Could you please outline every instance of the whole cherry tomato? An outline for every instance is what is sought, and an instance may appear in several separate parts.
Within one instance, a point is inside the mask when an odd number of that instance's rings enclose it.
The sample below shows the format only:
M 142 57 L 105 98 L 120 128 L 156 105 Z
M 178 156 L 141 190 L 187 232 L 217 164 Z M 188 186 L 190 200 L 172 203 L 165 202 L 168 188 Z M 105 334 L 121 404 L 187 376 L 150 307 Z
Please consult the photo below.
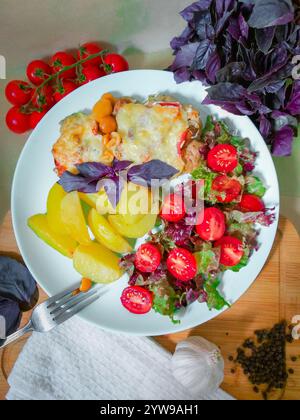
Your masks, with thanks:
M 19 107 L 15 106 L 9 110 L 6 116 L 6 124 L 9 129 L 13 132 L 17 134 L 22 134 L 29 130 L 30 126 L 29 115 L 22 112 Z
M 77 53 L 78 60 L 85 59 L 92 55 L 99 53 L 103 50 L 98 44 L 94 43 L 86 43 L 81 46 L 80 47 Z M 83 67 L 95 66 L 99 66 L 102 64 L 102 60 L 101 56 L 100 56 L 90 60 L 85 63 L 82 64 Z
M 60 87 L 58 87 L 54 94 L 54 98 L 56 102 L 58 102 L 64 98 L 66 96 L 73 91 L 79 87 L 74 83 L 76 82 L 62 80 Z
M 109 54 L 105 56 L 104 61 L 106 69 L 107 74 L 121 72 L 129 70 L 129 65 L 126 59 L 122 56 L 118 54 Z
M 76 61 L 74 57 L 70 54 L 65 52 L 57 52 L 51 59 L 50 65 L 51 65 L 53 72 L 53 73 L 57 73 L 63 69 L 64 67 L 72 65 L 76 63 Z M 67 70 L 60 75 L 59 77 L 62 79 L 72 79 L 76 78 L 76 70 L 77 69 L 74 68 Z
M 41 60 L 33 60 L 27 67 L 27 71 L 26 71 L 28 79 L 35 85 L 39 85 L 47 78 L 51 75 L 52 71 L 50 66 L 45 62 Z
M 13 80 L 7 84 L 5 91 L 5 94 L 8 101 L 12 104 L 16 106 L 21 106 L 26 104 L 30 101 L 33 91 L 33 90 L 29 83 L 22 81 L 17 80 Z
M 82 69 L 82 75 L 80 76 L 78 81 L 80 85 L 83 85 L 88 83 L 92 81 L 102 77 L 106 75 L 106 73 L 102 67 L 90 66 L 91 67 L 86 67 Z
M 31 113 L 29 118 L 30 128 L 33 129 L 34 129 L 46 114 L 48 112 L 45 110 L 43 111 L 35 111 Z
M 53 95 L 53 90 L 51 86 L 47 85 L 45 85 L 45 86 L 36 92 L 32 98 L 32 102 L 33 106 L 39 110 L 49 110 L 55 103 Z

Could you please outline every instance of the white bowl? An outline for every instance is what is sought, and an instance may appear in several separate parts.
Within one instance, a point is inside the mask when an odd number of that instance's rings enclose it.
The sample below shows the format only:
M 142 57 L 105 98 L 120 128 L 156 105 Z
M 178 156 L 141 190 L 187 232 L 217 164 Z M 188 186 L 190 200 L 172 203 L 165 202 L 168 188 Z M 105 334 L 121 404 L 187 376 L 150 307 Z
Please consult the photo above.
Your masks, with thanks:
M 81 278 L 73 268 L 72 261 L 62 256 L 41 241 L 27 226 L 27 218 L 35 214 L 46 212 L 47 193 L 58 178 L 53 170 L 54 165 L 51 150 L 53 145 L 59 136 L 59 122 L 67 116 L 76 112 L 91 109 L 94 103 L 106 92 L 111 92 L 117 96 L 133 96 L 142 100 L 155 93 L 163 93 L 177 97 L 180 101 L 191 104 L 200 110 L 203 121 L 209 113 L 221 119 L 226 118 L 241 136 L 250 138 L 253 150 L 259 153 L 255 172 L 262 176 L 268 188 L 265 198 L 268 207 L 275 207 L 276 221 L 270 228 L 261 227 L 259 236 L 260 248 L 251 258 L 248 266 L 239 273 L 227 272 L 223 277 L 222 291 L 229 302 L 234 303 L 242 296 L 255 280 L 262 269 L 269 255 L 275 238 L 279 214 L 279 192 L 277 176 L 269 150 L 259 132 L 248 117 L 235 116 L 215 106 L 202 106 L 201 103 L 206 95 L 205 89 L 200 82 L 176 84 L 171 73 L 162 71 L 146 70 L 137 70 L 107 76 L 90 83 L 74 91 L 51 109 L 30 136 L 19 159 L 15 173 L 12 190 L 12 213 L 14 230 L 19 248 L 26 264 L 37 281 L 47 294 L 53 295 L 70 286 Z M 219 311 L 208 311 L 206 304 L 195 303 L 188 308 L 184 315 L 180 315 L 181 323 L 174 326 L 168 318 L 152 312 L 141 316 L 130 314 L 121 305 L 120 296 L 127 283 L 127 279 L 125 275 L 120 281 L 111 285 L 107 293 L 98 301 L 78 315 L 83 319 L 107 330 L 145 336 L 169 334 L 197 326 L 219 315 Z

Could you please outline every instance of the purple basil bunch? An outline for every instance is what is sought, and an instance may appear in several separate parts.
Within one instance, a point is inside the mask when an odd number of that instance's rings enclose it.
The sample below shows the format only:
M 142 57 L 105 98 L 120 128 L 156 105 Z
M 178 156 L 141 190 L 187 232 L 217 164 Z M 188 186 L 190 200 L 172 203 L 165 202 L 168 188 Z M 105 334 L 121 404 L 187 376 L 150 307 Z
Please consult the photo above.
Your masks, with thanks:
M 198 80 L 209 86 L 208 95 L 203 103 L 218 105 L 236 115 L 247 115 L 253 120 L 275 156 L 289 156 L 292 152 L 293 138 L 298 127 L 300 112 L 300 77 L 295 70 L 295 57 L 300 54 L 300 27 L 296 22 L 295 4 L 290 0 L 199 0 L 184 10 L 180 15 L 187 21 L 187 26 L 181 35 L 170 42 L 176 58 L 169 69 L 174 72 L 176 83 L 194 80 Z

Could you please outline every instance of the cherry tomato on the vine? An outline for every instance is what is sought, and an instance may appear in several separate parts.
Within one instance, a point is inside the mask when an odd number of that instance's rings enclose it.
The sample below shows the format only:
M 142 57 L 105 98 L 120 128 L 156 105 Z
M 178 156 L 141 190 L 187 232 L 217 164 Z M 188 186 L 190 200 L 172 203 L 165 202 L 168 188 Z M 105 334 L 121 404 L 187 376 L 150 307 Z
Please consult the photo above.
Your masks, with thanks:
M 39 85 L 52 74 L 52 70 L 50 66 L 45 62 L 41 60 L 35 60 L 28 64 L 26 73 L 29 80 L 35 85 Z
M 39 110 L 49 110 L 55 103 L 53 95 L 53 90 L 51 86 L 47 85 L 46 85 L 39 90 L 38 89 L 32 98 L 32 102 L 33 106 Z
M 33 129 L 34 129 L 46 114 L 47 112 L 47 110 L 43 110 L 45 111 L 34 111 L 30 114 L 29 118 L 30 128 Z
M 103 50 L 98 44 L 94 43 L 86 43 L 82 45 L 81 45 L 77 53 L 78 60 L 85 59 L 91 56 L 92 55 L 99 53 Z M 102 60 L 101 56 L 98 56 L 82 64 L 83 67 L 95 66 L 99 66 L 102 64 Z
M 83 85 L 88 83 L 92 81 L 102 77 L 106 75 L 106 73 L 103 68 L 94 66 L 89 66 L 91 67 L 86 67 L 82 69 L 81 76 L 80 76 L 78 81 L 80 85 Z
M 17 106 L 21 106 L 26 104 L 30 101 L 33 91 L 33 90 L 29 83 L 22 81 L 17 80 L 13 80 L 8 83 L 5 90 L 5 94 L 8 101 L 13 105 Z
M 129 70 L 129 65 L 126 59 L 122 56 L 118 54 L 107 54 L 104 58 L 105 68 L 106 66 L 106 71 L 108 74 L 121 72 Z
M 74 83 L 76 82 L 62 80 L 64 81 L 61 81 L 61 84 L 54 93 L 54 98 L 56 102 L 58 102 L 64 98 L 66 96 L 73 91 L 79 87 Z
M 29 116 L 28 114 L 23 113 L 19 107 L 15 106 L 9 110 L 6 116 L 6 124 L 9 129 L 13 132 L 17 134 L 22 134 L 24 133 L 30 129 L 30 125 Z
M 65 67 L 75 64 L 76 62 L 75 58 L 70 54 L 65 52 L 57 52 L 51 59 L 50 65 L 51 65 L 53 72 L 53 73 L 57 73 L 63 69 Z M 72 79 L 76 78 L 76 71 L 75 66 L 74 68 L 65 71 L 65 72 L 61 73 L 59 77 L 62 79 Z

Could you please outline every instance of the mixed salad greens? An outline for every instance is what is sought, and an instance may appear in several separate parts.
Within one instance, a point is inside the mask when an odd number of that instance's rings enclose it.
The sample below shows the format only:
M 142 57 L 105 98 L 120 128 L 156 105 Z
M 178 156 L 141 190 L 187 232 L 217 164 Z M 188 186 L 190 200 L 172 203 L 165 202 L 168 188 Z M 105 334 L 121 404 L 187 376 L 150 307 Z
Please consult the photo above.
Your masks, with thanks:
M 256 153 L 251 151 L 248 140 L 232 134 L 224 121 L 217 121 L 209 115 L 199 141 L 200 165 L 192 172 L 190 180 L 176 187 L 174 193 L 165 198 L 155 232 L 150 235 L 147 243 L 142 245 L 136 252 L 124 256 L 121 261 L 121 266 L 129 275 L 129 286 L 124 292 L 121 299 L 124 306 L 133 313 L 146 313 L 152 308 L 161 315 L 169 316 L 174 323 L 179 323 L 175 316 L 179 311 L 196 301 L 207 304 L 209 309 L 221 310 L 230 305 L 221 294 L 219 287 L 222 281 L 222 274 L 227 270 L 238 272 L 247 265 L 252 254 L 259 247 L 257 239 L 259 232 L 257 225 L 268 226 L 272 224 L 275 217 L 272 209 L 267 209 L 262 200 L 266 191 L 263 180 L 252 173 L 255 167 Z M 204 199 L 204 207 L 198 212 L 194 211 L 198 199 Z M 189 197 L 191 206 L 187 207 L 185 197 Z

